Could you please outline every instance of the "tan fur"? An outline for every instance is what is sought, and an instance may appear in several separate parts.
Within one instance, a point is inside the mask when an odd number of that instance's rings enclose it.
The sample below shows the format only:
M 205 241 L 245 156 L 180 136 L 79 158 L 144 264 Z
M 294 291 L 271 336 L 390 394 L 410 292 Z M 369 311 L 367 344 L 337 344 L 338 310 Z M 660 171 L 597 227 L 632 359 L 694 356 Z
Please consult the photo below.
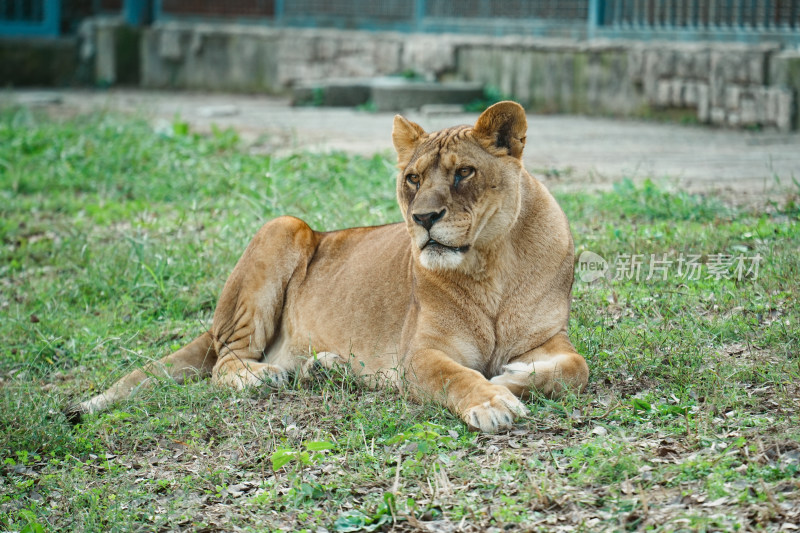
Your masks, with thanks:
M 283 217 L 265 224 L 251 241 L 223 288 L 210 330 L 183 349 L 121 379 L 107 391 L 75 407 L 74 412 L 95 412 L 129 395 L 152 375 L 166 374 L 180 380 L 194 372 L 211 375 L 212 382 L 239 388 L 283 381 L 291 373 L 307 374 L 315 352 L 323 366 L 348 361 L 356 373 L 381 379 L 370 379 L 374 385 L 407 387 L 417 398 L 439 400 L 471 426 L 489 432 L 507 429 L 527 410 L 519 400 L 533 389 L 556 396 L 568 387 L 580 391 L 587 383 L 588 367 L 566 337 L 573 271 L 573 243 L 566 218 L 548 191 L 524 170 L 521 159 L 527 125 L 523 109 L 513 102 L 500 102 L 482 113 L 474 127 L 460 126 L 429 134 L 399 115 L 394 120 L 393 139 L 398 155 L 397 197 L 405 222 L 386 226 L 317 233 L 297 218 Z

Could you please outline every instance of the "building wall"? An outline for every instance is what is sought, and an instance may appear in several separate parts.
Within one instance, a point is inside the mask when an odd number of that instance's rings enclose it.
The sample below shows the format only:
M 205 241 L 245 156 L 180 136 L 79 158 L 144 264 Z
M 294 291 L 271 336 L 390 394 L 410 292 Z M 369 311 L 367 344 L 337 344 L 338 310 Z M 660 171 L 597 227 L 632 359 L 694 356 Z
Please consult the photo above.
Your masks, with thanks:
M 154 88 L 177 88 L 280 93 L 299 83 L 334 78 L 362 78 L 411 72 L 431 80 L 455 80 L 478 81 L 521 103 L 532 111 L 632 116 L 665 113 L 713 124 L 733 127 L 762 126 L 786 130 L 798 128 L 797 106 L 800 83 L 800 53 L 767 44 L 643 42 L 625 41 L 591 42 L 540 38 L 415 34 L 337 30 L 317 30 L 172 22 L 144 29 L 141 42 L 142 85 Z
M 415 34 L 325 29 L 271 28 L 256 25 L 165 22 L 134 31 L 115 19 L 94 19 L 83 24 L 79 39 L 67 43 L 30 41 L 25 47 L 16 41 L 0 40 L 2 85 L 56 85 L 91 79 L 101 85 L 126 84 L 154 88 L 283 93 L 300 83 L 335 78 L 359 78 L 412 73 L 430 80 L 476 81 L 522 103 L 532 112 L 573 113 L 620 116 L 666 115 L 673 118 L 728 127 L 767 127 L 786 131 L 800 128 L 797 108 L 800 100 L 800 49 L 783 49 L 775 44 L 643 42 L 639 41 L 587 41 L 529 37 L 495 37 L 453 34 Z

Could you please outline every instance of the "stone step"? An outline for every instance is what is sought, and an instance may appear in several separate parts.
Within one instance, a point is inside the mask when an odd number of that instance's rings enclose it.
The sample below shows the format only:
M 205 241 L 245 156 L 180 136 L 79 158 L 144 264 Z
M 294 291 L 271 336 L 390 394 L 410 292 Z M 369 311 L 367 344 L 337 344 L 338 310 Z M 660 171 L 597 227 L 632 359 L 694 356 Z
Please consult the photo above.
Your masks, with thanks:
M 444 83 L 411 81 L 400 78 L 383 78 L 376 81 L 372 86 L 372 100 L 377 111 L 401 111 L 407 109 L 418 109 L 425 105 L 432 104 L 467 104 L 475 100 L 483 98 L 484 93 L 482 84 L 469 82 L 450 82 Z
M 353 107 L 365 104 L 370 100 L 372 79 L 356 78 L 348 79 L 331 79 L 297 84 L 292 91 L 292 103 L 296 106 L 308 105 L 330 107 Z
M 444 83 L 413 80 L 397 77 L 381 77 L 364 79 L 341 79 L 323 80 L 300 84 L 293 89 L 293 105 L 314 105 L 330 107 L 353 107 L 366 104 L 371 101 L 377 111 L 402 111 L 408 109 L 419 109 L 426 105 L 464 105 L 484 97 L 483 84 L 470 82 L 448 82 Z

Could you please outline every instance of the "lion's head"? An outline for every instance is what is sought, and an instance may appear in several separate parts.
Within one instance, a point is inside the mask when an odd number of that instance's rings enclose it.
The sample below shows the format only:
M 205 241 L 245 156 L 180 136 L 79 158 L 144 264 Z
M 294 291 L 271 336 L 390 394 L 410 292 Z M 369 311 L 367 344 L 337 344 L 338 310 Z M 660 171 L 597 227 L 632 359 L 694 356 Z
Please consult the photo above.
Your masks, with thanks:
M 521 161 L 527 127 L 525 113 L 521 106 L 513 102 L 499 102 L 482 113 L 474 126 L 459 126 L 428 134 L 418 125 L 399 115 L 395 117 L 392 135 L 398 158 L 397 198 L 411 238 L 414 255 L 422 266 L 432 270 L 470 269 L 476 257 L 507 233 L 517 219 L 520 209 L 520 181 L 524 172 Z

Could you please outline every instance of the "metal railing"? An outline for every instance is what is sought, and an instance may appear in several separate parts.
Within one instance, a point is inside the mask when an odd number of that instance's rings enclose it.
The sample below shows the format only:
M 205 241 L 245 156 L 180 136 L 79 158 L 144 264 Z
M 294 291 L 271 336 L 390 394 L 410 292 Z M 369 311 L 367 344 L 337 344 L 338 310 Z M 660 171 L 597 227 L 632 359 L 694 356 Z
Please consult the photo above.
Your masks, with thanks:
M 81 3 L 94 6 L 91 16 L 104 6 L 107 12 L 113 5 L 123 18 L 131 24 L 147 23 L 151 20 L 221 20 L 273 26 L 317 27 L 428 32 L 467 32 L 495 35 L 529 35 L 570 37 L 579 39 L 606 38 L 760 41 L 770 40 L 800 46 L 800 0 L 86 0 Z M 0 0 L 0 35 L 53 35 L 74 31 L 78 17 L 73 13 L 76 0 Z
M 608 26 L 625 27 L 661 28 L 670 27 L 693 28 L 729 28 L 756 29 L 797 29 L 800 24 L 800 0 L 682 0 L 663 1 L 655 0 L 609 0 L 603 3 L 603 24 Z
M 800 44 L 800 0 L 606 0 L 597 2 L 595 35 L 610 37 L 625 37 L 637 39 L 647 39 L 664 38 L 690 40 L 731 40 L 748 42 L 773 40 L 782 41 L 788 44 Z
M 429 32 L 469 32 L 498 35 L 518 34 L 563 36 L 578 38 L 611 38 L 756 41 L 775 40 L 800 45 L 800 0 L 155 0 L 155 18 L 161 20 L 181 18 L 213 17 L 278 26 L 322 27 Z
M 469 32 L 498 35 L 518 34 L 571 36 L 578 38 L 585 36 L 587 11 L 590 0 L 216 0 L 195 1 L 189 0 L 155 0 L 155 19 L 162 20 L 213 18 L 255 24 L 278 26 L 381 30 L 412 32 Z

